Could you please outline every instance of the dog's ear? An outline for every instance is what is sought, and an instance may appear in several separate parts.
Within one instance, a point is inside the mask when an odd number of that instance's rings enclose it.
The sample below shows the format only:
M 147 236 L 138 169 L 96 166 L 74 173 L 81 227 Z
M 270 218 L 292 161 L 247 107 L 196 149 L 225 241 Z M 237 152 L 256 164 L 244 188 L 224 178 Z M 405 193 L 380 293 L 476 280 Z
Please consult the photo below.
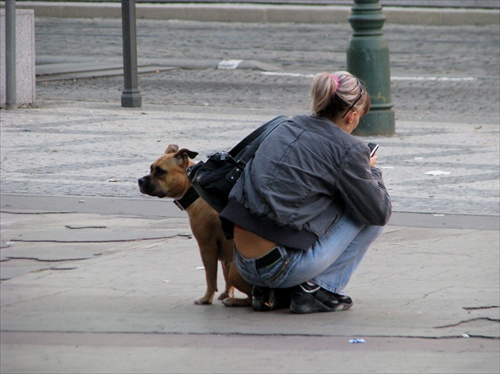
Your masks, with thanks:
M 183 149 L 178 150 L 174 156 L 178 158 L 183 158 L 188 157 L 192 159 L 194 159 L 198 154 L 197 152 L 191 151 L 190 150 L 186 148 L 181 148 Z
M 192 158 L 191 159 L 195 158 L 198 154 L 199 153 L 195 152 L 189 150 L 185 148 L 182 148 L 176 152 L 174 156 L 178 161 L 181 166 L 184 162 L 185 163 L 187 164 L 188 158 Z
M 178 145 L 174 144 L 169 144 L 165 152 L 165 154 L 174 153 L 178 151 L 179 149 Z

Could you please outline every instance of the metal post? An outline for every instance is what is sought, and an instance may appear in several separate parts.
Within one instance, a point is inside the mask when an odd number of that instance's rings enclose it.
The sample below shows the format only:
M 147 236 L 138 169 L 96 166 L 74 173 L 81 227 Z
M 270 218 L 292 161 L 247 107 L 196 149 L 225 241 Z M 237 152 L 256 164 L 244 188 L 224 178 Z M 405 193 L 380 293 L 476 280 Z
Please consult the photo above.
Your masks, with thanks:
M 123 45 L 124 79 L 124 90 L 122 91 L 121 102 L 122 107 L 141 107 L 142 103 L 142 98 L 138 86 L 137 59 L 136 30 L 135 0 L 122 0 L 122 23 Z
M 350 72 L 364 81 L 371 96 L 371 108 L 368 114 L 363 117 L 355 131 L 355 135 L 391 135 L 395 133 L 395 116 L 391 102 L 390 83 L 390 72 L 389 49 L 387 41 L 383 37 L 382 28 L 386 18 L 383 14 L 378 0 L 355 0 L 351 15 L 348 19 L 354 31 L 349 43 L 347 51 L 347 67 Z
M 6 109 L 15 109 L 17 104 L 16 77 L 16 5 L 15 0 L 6 0 L 5 7 L 5 32 L 6 40 L 5 38 L 6 58 L 5 64 L 6 70 Z

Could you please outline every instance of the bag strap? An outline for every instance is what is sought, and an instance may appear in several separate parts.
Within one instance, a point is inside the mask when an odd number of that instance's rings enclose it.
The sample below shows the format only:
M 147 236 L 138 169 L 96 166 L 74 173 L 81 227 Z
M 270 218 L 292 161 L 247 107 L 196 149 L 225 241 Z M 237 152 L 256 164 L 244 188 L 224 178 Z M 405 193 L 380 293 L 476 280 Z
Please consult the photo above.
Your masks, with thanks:
M 238 159 L 235 161 L 245 164 L 254 154 L 258 148 L 261 142 L 280 124 L 290 118 L 286 116 L 280 115 L 262 125 L 247 136 L 239 143 L 228 152 L 233 158 Z M 239 157 L 237 157 L 243 150 L 245 152 Z

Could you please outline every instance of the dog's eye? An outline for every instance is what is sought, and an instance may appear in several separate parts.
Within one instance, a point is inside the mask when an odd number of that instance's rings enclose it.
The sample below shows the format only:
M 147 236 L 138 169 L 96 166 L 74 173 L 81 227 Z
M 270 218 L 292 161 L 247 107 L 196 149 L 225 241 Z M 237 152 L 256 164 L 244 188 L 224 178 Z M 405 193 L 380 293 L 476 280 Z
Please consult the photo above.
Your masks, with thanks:
M 161 177 L 165 175 L 166 173 L 167 175 L 167 171 L 162 169 L 158 167 L 157 167 L 154 173 L 156 177 Z

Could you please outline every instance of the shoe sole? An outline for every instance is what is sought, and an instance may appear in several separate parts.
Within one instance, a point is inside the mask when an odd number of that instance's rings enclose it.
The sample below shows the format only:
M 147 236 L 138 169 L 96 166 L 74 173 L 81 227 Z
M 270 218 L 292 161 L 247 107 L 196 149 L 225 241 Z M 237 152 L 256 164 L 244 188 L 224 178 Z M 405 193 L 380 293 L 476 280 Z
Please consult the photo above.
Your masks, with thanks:
M 292 300 L 290 307 L 290 312 L 294 314 L 304 314 L 320 312 L 338 312 L 348 310 L 353 304 L 340 303 L 334 308 L 330 308 L 325 305 L 316 299 L 312 297 L 313 303 L 303 304 L 297 304 Z

